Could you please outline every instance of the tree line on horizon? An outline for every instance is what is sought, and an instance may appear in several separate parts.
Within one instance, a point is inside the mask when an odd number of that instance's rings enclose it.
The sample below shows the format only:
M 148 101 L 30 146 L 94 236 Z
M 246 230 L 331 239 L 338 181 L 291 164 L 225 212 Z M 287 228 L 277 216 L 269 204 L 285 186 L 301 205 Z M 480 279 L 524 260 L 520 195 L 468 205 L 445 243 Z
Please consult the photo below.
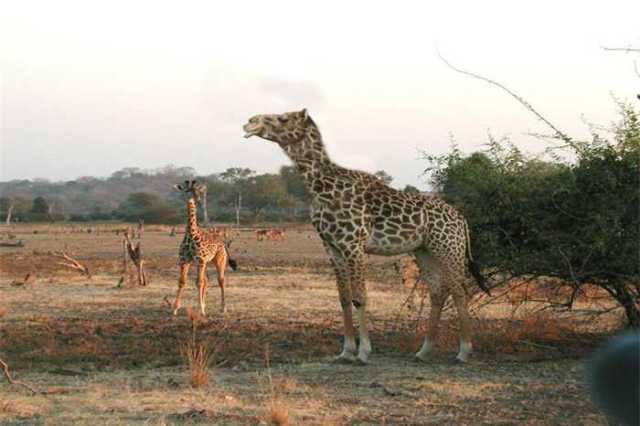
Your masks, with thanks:
M 282 166 L 278 173 L 267 173 L 259 174 L 249 168 L 233 167 L 221 172 L 203 176 L 198 174 L 194 168 L 168 165 L 161 168 L 149 170 L 133 167 L 122 168 L 105 178 L 87 176 L 68 181 L 52 182 L 46 179 L 0 181 L 0 217 L 4 223 L 18 222 L 105 221 L 113 220 L 135 222 L 141 219 L 148 223 L 174 224 L 183 222 L 186 214 L 185 203 L 173 186 L 187 179 L 197 179 L 207 185 L 206 209 L 199 210 L 202 220 L 204 212 L 208 212 L 207 218 L 214 222 L 233 222 L 250 223 L 264 221 L 309 222 L 310 196 L 294 166 Z M 389 174 L 382 170 L 374 174 L 389 185 L 393 179 Z M 418 188 L 408 185 L 403 190 L 419 193 Z

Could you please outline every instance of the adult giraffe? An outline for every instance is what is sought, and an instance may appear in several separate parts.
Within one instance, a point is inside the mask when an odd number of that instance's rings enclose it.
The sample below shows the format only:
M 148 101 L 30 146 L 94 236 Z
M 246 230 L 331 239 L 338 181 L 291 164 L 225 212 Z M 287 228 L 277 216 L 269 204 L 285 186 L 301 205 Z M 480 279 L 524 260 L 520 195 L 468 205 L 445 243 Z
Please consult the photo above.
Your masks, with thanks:
M 416 357 L 421 360 L 426 359 L 437 336 L 441 311 L 446 299 L 452 294 L 460 322 L 460 346 L 456 361 L 466 362 L 472 350 L 470 317 L 468 311 L 468 301 L 477 284 L 486 291 L 484 284 L 473 265 L 470 251 L 468 226 L 463 216 L 451 206 L 441 200 L 395 190 L 371 174 L 342 167 L 332 162 L 325 149 L 319 129 L 304 108 L 303 111 L 254 116 L 244 125 L 245 137 L 255 136 L 278 143 L 296 166 L 312 196 L 312 221 L 330 257 L 335 272 L 344 322 L 344 336 L 343 351 L 336 359 L 342 361 L 367 363 L 371 348 L 366 319 L 367 295 L 364 276 L 365 254 L 386 255 L 413 253 L 420 268 L 422 277 L 429 283 L 431 303 L 429 330 L 422 346 Z M 351 305 L 355 306 L 358 318 L 360 343 L 356 357 L 356 344 Z

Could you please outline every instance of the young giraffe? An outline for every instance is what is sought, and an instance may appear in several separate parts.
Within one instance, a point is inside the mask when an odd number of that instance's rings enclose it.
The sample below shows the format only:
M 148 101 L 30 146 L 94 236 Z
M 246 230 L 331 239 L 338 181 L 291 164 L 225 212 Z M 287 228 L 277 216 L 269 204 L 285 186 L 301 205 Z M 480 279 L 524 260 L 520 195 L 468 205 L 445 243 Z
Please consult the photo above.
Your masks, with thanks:
M 367 295 L 364 276 L 365 254 L 394 255 L 410 252 L 414 254 L 424 280 L 429 283 L 431 304 L 429 330 L 421 349 L 415 356 L 420 360 L 426 360 L 436 339 L 442 307 L 449 296 L 453 296 L 460 323 L 460 349 L 455 360 L 465 363 L 472 350 L 470 317 L 468 311 L 468 303 L 476 284 L 487 291 L 471 257 L 468 226 L 463 216 L 451 206 L 438 199 L 402 192 L 389 187 L 376 177 L 367 173 L 344 168 L 332 162 L 325 150 L 319 130 L 304 108 L 302 111 L 271 115 L 255 115 L 244 125 L 245 137 L 256 136 L 278 143 L 295 164 L 312 196 L 312 221 L 330 257 L 336 276 L 344 323 L 344 340 L 342 353 L 337 357 L 338 361 L 367 363 L 371 348 L 366 319 Z M 358 315 L 360 344 L 356 358 L 356 344 L 351 305 L 355 306 Z
M 207 263 L 213 261 L 216 268 L 221 294 L 221 313 L 226 311 L 224 291 L 225 273 L 227 264 L 235 271 L 238 264 L 234 260 L 229 258 L 223 237 L 215 230 L 209 230 L 200 228 L 197 221 L 197 204 L 205 188 L 194 180 L 185 181 L 184 185 L 177 184 L 173 187 L 188 196 L 187 203 L 188 217 L 185 234 L 179 250 L 179 256 L 180 278 L 173 312 L 176 316 L 181 305 L 180 300 L 187 278 L 189 269 L 194 260 L 198 260 L 197 285 L 199 292 L 199 302 L 202 316 L 205 316 L 205 308 L 206 290 L 208 283 L 206 272 Z

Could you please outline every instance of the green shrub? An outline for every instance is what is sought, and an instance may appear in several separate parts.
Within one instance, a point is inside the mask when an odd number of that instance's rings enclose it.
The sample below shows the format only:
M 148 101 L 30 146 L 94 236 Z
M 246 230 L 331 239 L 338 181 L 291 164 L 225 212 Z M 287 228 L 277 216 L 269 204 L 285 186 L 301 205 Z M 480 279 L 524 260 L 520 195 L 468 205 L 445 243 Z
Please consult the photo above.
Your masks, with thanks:
M 468 218 L 472 232 L 472 248 L 474 256 L 486 271 L 495 271 L 507 276 L 520 277 L 545 276 L 559 278 L 559 283 L 573 287 L 575 296 L 583 284 L 590 283 L 602 287 L 624 308 L 629 324 L 635 327 L 640 326 L 640 125 L 637 112 L 628 106 L 622 105 L 620 123 L 613 128 L 611 141 L 594 134 L 591 141 L 573 145 L 576 158 L 571 164 L 558 160 L 544 161 L 526 158 L 521 152 L 507 141 L 490 140 L 487 152 L 463 156 L 457 148 L 445 156 L 438 157 L 426 156 L 432 165 L 429 170 L 434 184 L 444 198 L 461 209 Z M 560 301 L 570 308 L 574 299 Z

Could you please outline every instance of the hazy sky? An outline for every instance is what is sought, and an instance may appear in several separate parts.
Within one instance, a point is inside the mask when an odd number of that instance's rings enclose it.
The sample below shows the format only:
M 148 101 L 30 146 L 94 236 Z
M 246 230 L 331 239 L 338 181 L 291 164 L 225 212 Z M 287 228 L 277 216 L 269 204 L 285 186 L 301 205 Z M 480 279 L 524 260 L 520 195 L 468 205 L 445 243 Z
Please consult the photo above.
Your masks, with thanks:
M 634 102 L 640 83 L 632 65 L 639 55 L 603 51 L 600 46 L 640 46 L 640 1 L 597 2 L 549 1 L 336 2 L 270 1 L 197 2 L 187 1 L 23 1 L 3 2 L 0 14 L 0 180 L 41 177 L 61 181 L 87 175 L 106 176 L 123 167 L 155 168 L 169 164 L 192 166 L 203 175 L 235 166 L 250 167 L 260 172 L 275 171 L 288 160 L 276 145 L 255 138 L 244 140 L 241 126 L 252 114 L 280 112 L 307 107 L 320 128 L 332 158 L 340 164 L 369 171 L 383 169 L 395 177 L 394 185 L 424 185 L 419 149 L 441 154 L 448 149 L 450 132 L 465 152 L 481 149 L 489 129 L 496 136 L 510 135 L 525 151 L 542 151 L 542 144 L 522 134 L 547 130 L 517 103 L 495 87 L 450 71 L 436 56 L 435 44 L 452 63 L 497 80 L 519 93 L 565 131 L 580 138 L 588 133 L 583 118 L 605 126 L 615 118 L 616 108 L 611 95 Z

